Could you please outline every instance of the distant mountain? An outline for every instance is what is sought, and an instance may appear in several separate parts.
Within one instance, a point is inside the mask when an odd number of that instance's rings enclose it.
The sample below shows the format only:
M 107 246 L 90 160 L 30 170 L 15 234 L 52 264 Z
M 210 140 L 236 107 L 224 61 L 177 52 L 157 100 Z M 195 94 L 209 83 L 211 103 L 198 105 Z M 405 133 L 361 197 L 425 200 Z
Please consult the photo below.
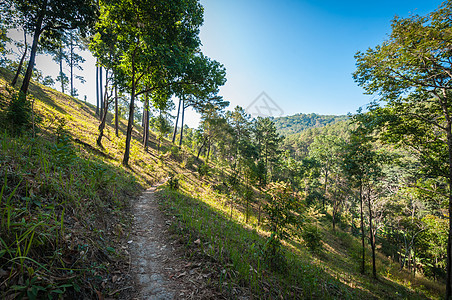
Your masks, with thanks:
M 342 121 L 347 120 L 349 117 L 345 115 L 319 115 L 314 113 L 308 114 L 299 113 L 291 116 L 289 116 L 274 118 L 275 125 L 280 134 L 287 135 L 299 133 L 307 129 L 312 128 L 322 127 L 327 125 L 336 123 Z

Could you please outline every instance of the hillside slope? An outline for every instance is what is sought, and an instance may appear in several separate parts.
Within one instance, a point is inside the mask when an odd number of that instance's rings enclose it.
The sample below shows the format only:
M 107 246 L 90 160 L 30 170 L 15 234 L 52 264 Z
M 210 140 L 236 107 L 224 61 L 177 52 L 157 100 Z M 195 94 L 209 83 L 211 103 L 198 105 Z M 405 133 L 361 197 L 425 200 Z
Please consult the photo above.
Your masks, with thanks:
M 98 123 L 93 106 L 38 84 L 32 84 L 31 93 L 36 98 L 34 106 L 42 121 L 38 124 L 37 139 L 27 136 L 16 138 L 5 133 L 1 139 L 1 178 L 8 178 L 0 183 L 6 186 L 4 194 L 15 201 L 6 203 L 4 195 L 1 202 L 2 227 L 1 238 L 8 250 L 0 247 L 1 295 L 13 296 L 17 293 L 32 290 L 32 286 L 41 286 L 44 291 L 38 289 L 39 296 L 64 294 L 66 298 L 76 295 L 94 299 L 106 295 L 119 298 L 128 296 L 118 291 L 130 284 L 130 278 L 124 276 L 124 281 L 112 284 L 112 273 L 127 274 L 129 257 L 127 240 L 132 230 L 129 211 L 131 203 L 144 187 L 171 178 L 157 193 L 161 207 L 173 235 L 174 246 L 178 246 L 190 262 L 188 266 L 209 282 L 208 286 L 223 298 L 298 299 L 359 299 L 363 298 L 382 299 L 396 298 L 407 299 L 439 298 L 443 287 L 420 276 L 415 278 L 382 255 L 378 255 L 378 281 L 359 273 L 360 238 L 353 235 L 349 222 L 341 222 L 336 232 L 332 231 L 330 211 L 319 220 L 318 229 L 323 235 L 321 251 L 310 251 L 297 228 L 293 228 L 295 238 L 284 242 L 282 268 L 276 270 L 269 262 L 267 241 L 269 234 L 262 208 L 267 198 L 261 190 L 254 188 L 250 202 L 230 191 L 226 183 L 230 170 L 212 163 L 206 165 L 187 150 L 177 148 L 165 139 L 162 149 L 158 151 L 155 136 L 151 136 L 151 146 L 146 152 L 142 146 L 139 126 L 134 129 L 131 152 L 131 169 L 124 169 L 120 164 L 124 147 L 125 120 L 121 120 L 121 131 L 119 137 L 115 136 L 110 117 L 101 149 L 95 143 Z M 1 70 L 0 87 L 1 95 L 9 95 L 5 86 L 11 75 Z M 37 232 L 39 222 L 47 215 L 52 229 Z M 10 227 L 3 217 L 9 214 L 16 225 Z M 21 218 L 28 220 L 36 219 L 37 223 L 22 223 Z M 19 248 L 14 243 L 18 240 L 22 243 Z M 16 236 L 9 231 L 16 230 Z
M 342 115 L 321 115 L 313 113 L 307 114 L 301 113 L 289 116 L 274 118 L 273 120 L 279 133 L 283 135 L 295 134 L 303 131 L 310 128 L 316 128 L 321 127 L 343 121 L 348 119 L 348 116 Z

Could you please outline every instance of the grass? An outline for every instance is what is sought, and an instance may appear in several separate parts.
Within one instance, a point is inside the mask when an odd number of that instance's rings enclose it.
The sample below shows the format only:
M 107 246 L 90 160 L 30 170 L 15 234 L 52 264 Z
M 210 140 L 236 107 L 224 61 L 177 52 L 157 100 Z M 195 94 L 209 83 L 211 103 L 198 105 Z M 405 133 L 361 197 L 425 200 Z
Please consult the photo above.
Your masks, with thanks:
M 278 271 L 270 268 L 265 254 L 269 232 L 259 217 L 258 201 L 262 201 L 262 195 L 256 190 L 248 210 L 250 219 L 246 222 L 246 205 L 237 193 L 231 193 L 221 184 L 228 171 L 210 162 L 208 174 L 200 178 L 197 171 L 203 163 L 187 150 L 180 150 L 164 139 L 159 153 L 155 134 L 151 134 L 150 148 L 145 152 L 141 144 L 141 126 L 135 126 L 132 139 L 130 168 L 122 168 L 121 163 L 124 146 L 126 122 L 121 119 L 119 137 L 114 136 L 113 119 L 109 114 L 102 149 L 96 145 L 98 119 L 94 116 L 96 107 L 33 82 L 30 88 L 35 100 L 35 110 L 40 120 L 36 139 L 30 136 L 14 137 L 5 132 L 0 133 L 0 217 L 0 290 L 2 297 L 39 296 L 89 297 L 114 296 L 116 287 L 108 283 L 112 273 L 127 264 L 129 258 L 121 246 L 129 231 L 130 216 L 128 212 L 130 202 L 141 189 L 165 180 L 171 174 L 178 174 L 180 188 L 176 191 L 163 186 L 158 192 L 162 208 L 168 215 L 175 237 L 181 241 L 188 259 L 201 260 L 209 275 L 210 287 L 229 299 L 244 296 L 265 299 L 315 298 L 320 299 L 392 298 L 409 299 L 439 298 L 445 287 L 420 276 L 414 278 L 382 255 L 378 254 L 379 281 L 373 280 L 369 274 L 359 274 L 360 241 L 346 230 L 338 229 L 333 233 L 329 218 L 323 218 L 319 227 L 323 235 L 323 250 L 316 253 L 309 251 L 300 237 L 283 243 L 285 268 Z M 0 95 L 8 96 L 7 82 L 12 75 L 0 68 Z M 7 105 L 6 97 L 0 97 L 0 114 Z
M 219 192 L 214 188 L 218 179 L 214 173 L 210 178 L 195 182 L 181 178 L 179 190 L 172 190 L 168 186 L 160 189 L 159 195 L 163 209 L 178 221 L 172 223 L 173 232 L 180 237 L 190 258 L 212 261 L 218 270 L 215 288 L 226 293 L 230 297 L 234 297 L 234 290 L 241 289 L 257 298 L 270 299 L 282 298 L 287 299 L 298 298 L 333 299 L 337 298 L 352 299 L 366 298 L 379 299 L 399 298 L 404 299 L 440 299 L 445 287 L 421 276 L 414 277 L 404 270 L 400 271 L 398 265 L 379 253 L 377 259 L 378 280 L 371 279 L 370 248 L 366 249 L 367 256 L 366 275 L 359 273 L 360 250 L 360 240 L 338 227 L 334 233 L 329 218 L 323 218 L 319 228 L 323 235 L 323 248 L 321 252 L 311 253 L 297 233 L 292 241 L 284 242 L 284 256 L 288 266 L 281 272 L 275 271 L 268 265 L 265 253 L 265 247 L 269 234 L 265 225 L 258 225 L 256 203 L 251 211 L 250 221 L 246 223 L 244 203 L 231 205 L 231 195 Z

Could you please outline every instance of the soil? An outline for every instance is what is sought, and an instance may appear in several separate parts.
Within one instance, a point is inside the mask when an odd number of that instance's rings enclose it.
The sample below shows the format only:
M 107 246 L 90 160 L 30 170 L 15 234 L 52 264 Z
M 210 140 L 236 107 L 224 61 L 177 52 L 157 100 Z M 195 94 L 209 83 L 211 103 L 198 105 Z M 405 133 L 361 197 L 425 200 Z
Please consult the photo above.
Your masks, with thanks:
M 130 271 L 132 282 L 127 299 L 209 299 L 216 298 L 214 290 L 207 283 L 202 265 L 185 259 L 182 247 L 176 239 L 172 239 L 168 229 L 172 221 L 159 210 L 158 202 L 154 194 L 156 185 L 143 193 L 133 204 L 134 219 L 131 236 L 128 240 L 128 244 L 131 258 Z

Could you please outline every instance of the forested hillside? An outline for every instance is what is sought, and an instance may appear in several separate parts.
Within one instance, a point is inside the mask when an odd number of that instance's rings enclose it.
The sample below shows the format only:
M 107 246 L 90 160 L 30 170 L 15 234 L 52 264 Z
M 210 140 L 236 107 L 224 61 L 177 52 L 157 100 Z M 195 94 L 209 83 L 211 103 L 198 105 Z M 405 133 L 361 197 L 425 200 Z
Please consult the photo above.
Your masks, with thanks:
M 292 134 L 299 133 L 307 129 L 311 128 L 315 128 L 322 127 L 327 125 L 336 123 L 348 119 L 348 116 L 323 115 L 315 114 L 316 113 L 306 114 L 301 113 L 290 116 L 280 117 L 273 119 L 274 122 L 279 133 L 286 136 Z
M 370 94 L 380 95 L 367 109 L 350 116 L 296 115 L 285 119 L 251 118 L 242 107 L 228 108 L 229 102 L 220 95 L 220 87 L 226 83 L 225 66 L 200 52 L 199 28 L 203 22 L 203 8 L 198 0 L 164 2 L 86 1 L 65 0 L 28 2 L 14 1 L 0 4 L 0 127 L 0 290 L 2 299 L 83 298 L 94 299 L 139 297 L 139 284 L 134 281 L 130 248 L 133 231 L 131 209 L 143 189 L 161 181 L 156 194 L 163 226 L 171 231 L 168 247 L 177 247 L 187 261 L 169 281 L 196 274 L 211 298 L 288 299 L 394 299 L 451 299 L 452 126 L 450 38 L 452 5 L 449 1 L 428 15 L 394 19 L 387 42 L 358 55 L 354 80 Z M 75 57 L 73 43 L 83 44 L 96 57 L 97 106 L 79 100 L 70 82 L 76 78 L 74 61 L 62 56 Z M 51 52 L 60 67 L 57 86 L 61 93 L 48 86 L 54 81 L 33 68 L 38 51 Z M 24 33 L 33 39 L 30 45 L 12 40 L 6 34 L 14 24 L 19 24 Z M 189 106 L 201 115 L 199 128 L 187 128 L 184 117 Z M 197 288 L 183 296 L 192 299 Z M 19 50 L 15 61 L 8 53 Z M 63 66 L 70 63 L 69 74 Z M 145 242 L 135 247 L 147 248 Z M 277 126 L 288 135 L 282 136 Z

